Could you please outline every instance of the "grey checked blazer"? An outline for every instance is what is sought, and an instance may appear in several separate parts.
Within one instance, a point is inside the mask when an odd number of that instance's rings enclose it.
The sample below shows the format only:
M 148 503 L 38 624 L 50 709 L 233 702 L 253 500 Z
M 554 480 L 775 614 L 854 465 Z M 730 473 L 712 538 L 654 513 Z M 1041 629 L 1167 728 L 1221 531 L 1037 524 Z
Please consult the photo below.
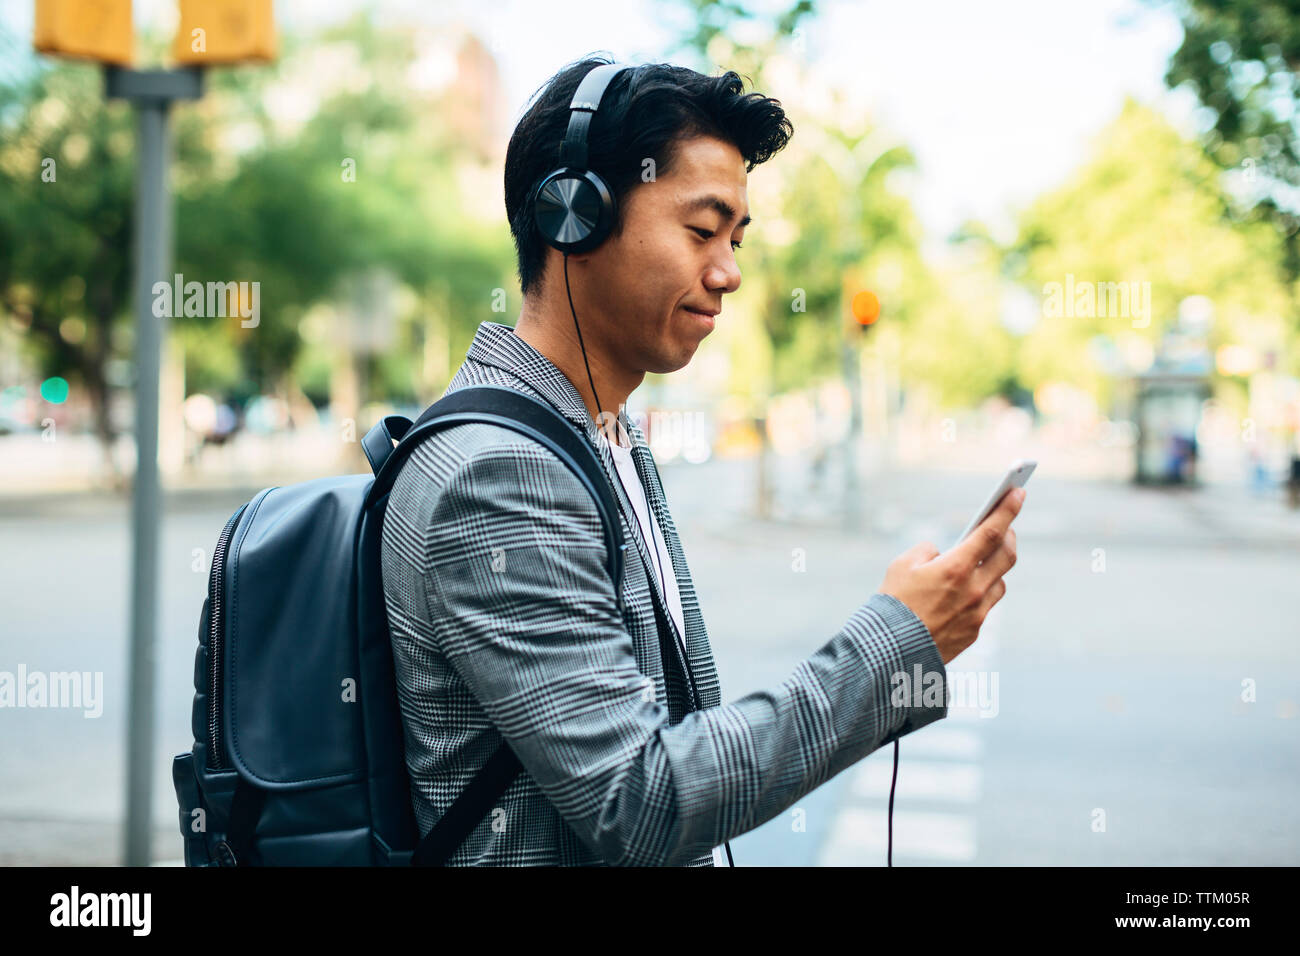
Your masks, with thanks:
M 922 672 L 942 675 L 941 701 L 947 699 L 947 677 L 938 649 L 923 623 L 901 601 L 873 594 L 833 637 L 777 686 L 754 691 L 725 706 L 692 579 L 644 434 L 621 412 L 651 508 L 664 533 L 682 599 L 686 634 L 667 614 L 676 659 L 664 662 L 650 594 L 660 586 L 636 521 L 622 521 L 628 547 L 620 618 L 595 505 L 572 473 L 546 449 L 505 427 L 462 424 L 431 437 L 413 453 L 391 492 L 382 537 L 382 568 L 415 814 L 422 834 L 427 832 L 505 738 L 525 769 L 450 859 L 448 865 L 713 865 L 712 848 L 775 817 L 811 791 L 882 745 L 948 714 L 946 706 L 893 706 L 890 674 Z M 503 324 L 484 322 L 447 391 L 478 384 L 509 386 L 549 402 L 586 435 L 598 452 L 625 517 L 633 512 L 581 396 L 560 370 Z M 704 708 L 688 714 L 682 645 Z

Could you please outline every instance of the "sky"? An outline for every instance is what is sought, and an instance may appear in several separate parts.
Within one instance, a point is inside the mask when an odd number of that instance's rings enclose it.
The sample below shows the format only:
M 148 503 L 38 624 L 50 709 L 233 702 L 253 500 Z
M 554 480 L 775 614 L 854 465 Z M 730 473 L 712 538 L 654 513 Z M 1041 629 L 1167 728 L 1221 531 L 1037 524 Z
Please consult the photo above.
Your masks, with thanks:
M 841 88 L 855 111 L 870 115 L 911 147 L 919 162 L 912 200 L 932 242 L 941 241 L 967 219 L 980 219 L 1008 239 L 1016 209 L 1065 179 L 1086 157 L 1091 140 L 1119 113 L 1126 95 L 1159 109 L 1189 136 L 1195 132 L 1193 97 L 1167 91 L 1162 80 L 1168 59 L 1182 41 L 1182 30 L 1173 11 L 1132 0 L 909 0 L 903 3 L 820 0 L 818 18 L 808 24 L 805 48 L 814 73 L 827 84 Z M 657 59 L 676 36 L 658 4 L 630 0 L 619 4 L 620 16 L 609 17 L 610 0 L 552 0 L 544 4 L 520 0 L 478 0 L 454 5 L 465 20 L 502 39 L 501 67 L 512 114 L 518 115 L 535 89 L 563 63 L 597 49 L 634 62 Z M 780 99 L 780 89 L 761 91 Z
M 1119 112 L 1126 95 L 1157 108 L 1189 136 L 1195 132 L 1195 104 L 1190 94 L 1166 91 L 1162 78 L 1169 57 L 1181 41 L 1182 31 L 1172 10 L 1136 0 L 910 0 L 904 3 L 820 0 L 818 17 L 806 24 L 805 53 L 816 82 L 843 89 L 848 110 L 870 117 L 912 148 L 920 167 L 908 187 L 932 249 L 966 219 L 979 219 L 1008 239 L 1017 209 L 1062 181 L 1086 158 L 1090 142 Z M 464 22 L 476 30 L 498 57 L 512 126 L 536 88 L 565 63 L 595 50 L 629 62 L 662 60 L 684 23 L 670 19 L 665 4 L 644 0 L 370 0 L 377 12 L 398 22 Z M 284 29 L 338 20 L 364 5 L 356 0 L 276 0 L 275 16 Z M 135 0 L 136 25 L 165 22 L 174 16 L 175 0 Z M 7 29 L 29 36 L 33 3 L 4 0 L 2 19 Z M 760 0 L 749 7 L 771 10 L 776 0 Z M 760 91 L 781 99 L 780 88 Z

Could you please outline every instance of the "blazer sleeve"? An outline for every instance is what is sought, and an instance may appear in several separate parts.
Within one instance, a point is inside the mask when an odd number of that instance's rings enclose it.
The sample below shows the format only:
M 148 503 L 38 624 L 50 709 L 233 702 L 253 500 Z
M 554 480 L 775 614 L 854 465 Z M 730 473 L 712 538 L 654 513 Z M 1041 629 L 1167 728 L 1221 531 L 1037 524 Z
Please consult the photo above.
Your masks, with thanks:
M 947 714 L 947 674 L 936 646 L 924 624 L 898 599 L 877 593 L 858 608 L 839 631 L 780 684 L 689 715 L 670 727 L 665 705 L 643 699 L 644 679 L 617 608 L 596 506 L 570 470 L 541 445 L 515 437 L 490 441 L 457 465 L 434 505 L 425 539 L 427 611 L 440 649 L 553 806 L 585 843 L 612 865 L 681 865 L 778 815 L 812 790 L 876 749 Z M 937 693 L 904 700 L 899 673 L 914 678 L 917 666 Z

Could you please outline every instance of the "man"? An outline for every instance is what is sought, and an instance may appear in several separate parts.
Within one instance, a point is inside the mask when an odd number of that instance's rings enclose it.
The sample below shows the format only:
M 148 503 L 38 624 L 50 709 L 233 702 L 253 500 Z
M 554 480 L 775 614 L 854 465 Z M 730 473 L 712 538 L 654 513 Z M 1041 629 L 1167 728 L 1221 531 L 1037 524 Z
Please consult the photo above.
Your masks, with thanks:
M 417 822 L 426 834 L 505 739 L 525 769 L 447 862 L 451 865 L 726 865 L 720 846 L 788 809 L 804 795 L 884 744 L 946 715 L 946 706 L 891 699 L 893 673 L 935 675 L 946 702 L 946 662 L 974 641 L 984 617 L 1006 590 L 1001 576 L 1014 564 L 1014 533 L 1008 530 L 1022 495 L 1012 495 L 963 546 L 940 558 L 931 544 L 918 545 L 891 564 L 882 589 L 856 610 L 842 629 L 780 685 L 746 695 L 725 706 L 689 569 L 646 440 L 623 407 L 647 372 L 668 373 L 686 366 L 741 279 L 735 256 L 749 219 L 746 173 L 784 147 L 793 131 L 778 102 L 743 89 L 735 73 L 713 78 L 669 65 L 644 65 L 610 80 L 589 127 L 589 167 L 605 178 L 618 201 L 614 231 L 591 251 L 562 254 L 542 241 L 531 206 L 539 183 L 555 167 L 578 83 L 602 61 L 589 58 L 558 72 L 520 121 L 507 148 L 505 203 L 516 245 L 524 304 L 515 328 L 484 321 L 448 391 L 481 383 L 514 388 L 552 404 L 593 444 L 619 503 L 628 547 L 620 617 L 595 504 L 574 475 L 548 450 L 508 429 L 484 424 L 459 425 L 429 439 L 414 452 L 391 493 L 383 535 L 383 573 Z M 688 713 L 693 690 L 701 707 Z

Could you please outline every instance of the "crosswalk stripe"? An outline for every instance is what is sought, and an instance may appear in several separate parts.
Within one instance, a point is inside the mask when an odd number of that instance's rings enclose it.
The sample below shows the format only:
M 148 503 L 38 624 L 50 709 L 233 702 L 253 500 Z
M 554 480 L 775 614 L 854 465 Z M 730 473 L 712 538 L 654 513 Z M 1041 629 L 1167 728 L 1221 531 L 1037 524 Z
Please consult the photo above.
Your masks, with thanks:
M 918 731 L 903 737 L 900 746 L 900 756 L 905 746 L 908 756 L 957 758 L 974 759 L 982 755 L 983 745 L 981 736 L 973 730 L 964 728 L 945 726 L 946 720 L 925 727 Z M 886 749 L 891 755 L 892 769 L 892 750 Z
M 969 815 L 918 811 L 900 811 L 896 805 L 894 815 L 894 857 L 955 863 L 974 861 L 976 854 L 975 820 Z M 849 807 L 838 814 L 822 847 L 818 866 L 865 866 L 885 864 L 887 847 L 887 816 L 885 808 Z
M 1001 606 L 995 606 L 984 620 L 977 642 L 946 665 L 950 681 L 963 680 L 961 700 L 951 702 L 946 719 L 907 736 L 899 743 L 907 758 L 900 761 L 893 819 L 894 858 L 966 864 L 977 858 L 977 825 L 974 810 L 982 795 L 983 722 L 997 713 L 997 686 L 992 683 L 1002 630 Z M 846 798 L 849 804 L 837 814 L 820 849 L 818 866 L 883 865 L 888 847 L 888 801 L 893 773 L 892 748 L 884 748 L 855 767 Z M 953 811 L 901 809 L 898 801 L 953 804 Z M 931 535 L 912 536 L 919 541 Z
M 981 771 L 978 765 L 955 762 L 915 761 L 909 760 L 904 768 L 901 764 L 895 790 L 896 800 L 934 800 L 956 803 L 973 803 L 978 801 L 981 790 Z M 891 760 L 865 760 L 857 768 L 851 782 L 851 794 L 858 799 L 887 798 L 890 791 L 893 765 Z

